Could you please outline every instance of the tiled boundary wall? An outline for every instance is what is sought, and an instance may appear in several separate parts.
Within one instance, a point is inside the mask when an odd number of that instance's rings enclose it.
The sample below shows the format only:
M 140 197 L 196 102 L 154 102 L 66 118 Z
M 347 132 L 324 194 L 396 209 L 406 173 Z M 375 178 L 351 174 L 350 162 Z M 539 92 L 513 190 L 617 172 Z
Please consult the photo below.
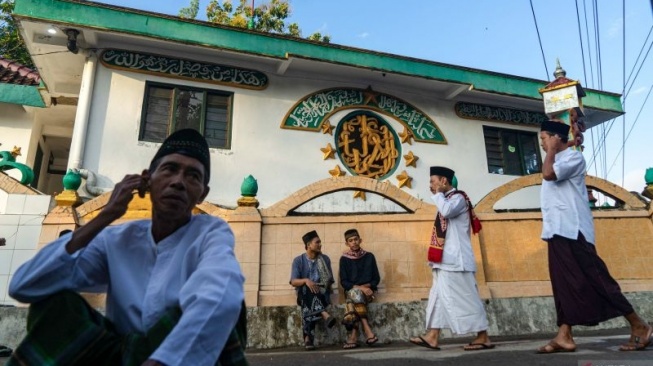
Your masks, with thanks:
M 221 217 L 228 220 L 236 236 L 236 253 L 246 277 L 246 299 L 248 306 L 282 306 L 295 304 L 295 295 L 289 283 L 291 262 L 294 257 L 305 252 L 301 237 L 306 231 L 317 230 L 322 239 L 324 253 L 330 256 L 337 281 L 339 255 L 345 250 L 343 232 L 350 228 L 357 228 L 363 239 L 363 247 L 376 255 L 382 279 L 377 299 L 379 303 L 412 301 L 426 298 L 431 284 L 430 270 L 426 262 L 426 251 L 436 211 L 435 206 L 419 200 L 388 183 L 365 178 L 345 176 L 327 179 L 311 184 L 271 207 L 259 210 L 252 207 L 227 209 L 204 203 L 197 206 L 197 212 Z M 537 212 L 494 212 L 494 204 L 512 192 L 541 183 L 541 174 L 516 179 L 494 190 L 477 204 L 476 211 L 483 222 L 483 231 L 472 240 L 478 266 L 477 278 L 482 298 L 504 298 L 550 296 L 546 244 L 539 239 L 541 228 L 541 214 Z M 589 186 L 614 198 L 621 204 L 619 208 L 594 211 L 597 236 L 597 250 L 625 291 L 653 291 L 653 274 L 645 264 L 653 262 L 653 252 L 649 249 L 653 240 L 653 210 L 632 194 L 604 180 L 589 176 L 586 180 Z M 392 200 L 407 210 L 405 214 L 295 215 L 293 210 L 312 199 L 342 190 L 361 190 L 380 195 Z M 40 242 L 49 242 L 61 228 L 87 223 L 105 205 L 109 197 L 107 193 L 74 209 L 59 206 L 46 217 Z M 123 221 L 149 217 L 149 198 L 133 200 Z M 341 302 L 341 291 L 334 291 L 334 302 Z M 102 299 L 97 298 L 99 307 Z
M 8 285 L 17 268 L 32 257 L 37 251 L 37 244 L 42 227 L 42 223 L 50 208 L 51 196 L 42 194 L 29 187 L 21 185 L 19 181 L 0 171 L 0 238 L 5 238 L 6 246 L 0 246 L 0 305 L 11 305 L 16 302 L 7 295 Z

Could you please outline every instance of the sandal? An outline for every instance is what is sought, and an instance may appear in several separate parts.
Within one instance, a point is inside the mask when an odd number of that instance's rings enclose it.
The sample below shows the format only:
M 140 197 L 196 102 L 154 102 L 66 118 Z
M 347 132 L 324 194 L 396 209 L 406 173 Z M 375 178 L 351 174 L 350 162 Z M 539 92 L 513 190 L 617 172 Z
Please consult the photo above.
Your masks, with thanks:
M 11 348 L 4 346 L 0 345 L 0 357 L 10 357 L 13 351 Z
M 336 323 L 336 321 L 335 317 L 331 316 L 329 316 L 325 321 L 326 324 L 328 328 L 332 328 Z
M 641 351 L 646 349 L 653 341 L 652 337 L 653 335 L 653 326 L 649 326 L 649 330 L 644 341 L 640 336 L 633 336 L 633 340 L 624 345 L 620 346 L 619 351 L 625 352 L 634 351 Z
M 539 348 L 536 352 L 536 353 L 541 354 L 548 354 L 566 352 L 575 352 L 576 348 L 564 348 L 554 341 L 550 341 L 547 345 L 544 346 Z
M 380 340 L 375 336 L 372 337 L 367 339 L 365 342 L 367 346 L 372 346 Z
M 347 342 L 343 344 L 343 349 L 354 349 L 359 347 L 359 344 L 357 343 L 351 343 Z

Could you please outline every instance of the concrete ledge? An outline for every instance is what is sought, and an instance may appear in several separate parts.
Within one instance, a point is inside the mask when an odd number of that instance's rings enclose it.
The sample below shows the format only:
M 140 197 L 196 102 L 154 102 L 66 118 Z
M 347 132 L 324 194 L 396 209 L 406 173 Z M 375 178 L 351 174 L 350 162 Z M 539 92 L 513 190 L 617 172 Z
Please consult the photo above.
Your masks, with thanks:
M 522 297 L 485 300 L 490 327 L 489 331 L 490 335 L 511 336 L 545 334 L 557 332 L 555 308 L 552 297 Z M 248 308 L 248 347 L 255 349 L 267 349 L 303 345 L 299 307 L 293 306 L 278 306 L 276 307 L 256 307 Z M 406 341 L 409 337 L 424 332 L 425 301 L 370 304 L 369 309 L 371 324 L 381 342 Z M 25 334 L 27 308 L 0 307 L 0 344 L 14 348 Z M 625 294 L 638 313 L 646 320 L 653 321 L 653 292 L 635 292 Z M 317 344 L 341 344 L 345 338 L 345 329 L 341 325 L 329 330 L 319 323 L 316 338 Z M 613 329 L 622 328 L 628 324 L 623 318 L 616 318 L 605 322 L 596 327 L 575 327 L 579 330 Z M 344 313 L 344 306 L 338 305 L 330 312 L 341 320 Z M 443 338 L 454 338 L 448 330 L 443 332 Z

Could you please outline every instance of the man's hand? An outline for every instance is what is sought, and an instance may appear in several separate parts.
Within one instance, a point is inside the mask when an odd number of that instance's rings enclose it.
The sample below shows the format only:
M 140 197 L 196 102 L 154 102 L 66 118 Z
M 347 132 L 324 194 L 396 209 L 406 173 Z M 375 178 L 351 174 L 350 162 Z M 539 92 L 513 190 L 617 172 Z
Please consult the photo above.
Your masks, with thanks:
M 107 204 L 101 212 L 95 218 L 85 225 L 74 231 L 71 239 L 66 245 L 66 249 L 67 253 L 72 254 L 88 245 L 100 232 L 114 221 L 122 217 L 127 210 L 128 204 L 133 198 L 134 191 L 138 190 L 139 195 L 144 196 L 149 180 L 149 174 L 147 170 L 144 170 L 141 175 L 134 174 L 125 176 L 122 181 L 116 184 Z
M 367 296 L 372 296 L 374 292 L 373 291 L 370 287 L 363 285 L 357 285 L 353 287 L 359 289 Z
M 319 291 L 319 286 L 314 282 L 309 279 L 306 279 L 305 281 L 305 285 L 308 287 L 311 292 L 317 294 Z
M 140 197 L 144 197 L 149 181 L 149 175 L 147 170 L 144 170 L 140 175 L 136 174 L 128 175 L 125 176 L 122 181 L 116 184 L 107 204 L 102 211 L 104 213 L 114 220 L 118 219 L 124 215 L 127 210 L 129 204 L 133 198 L 134 192 L 136 189 Z
M 149 359 L 140 365 L 143 366 L 165 366 L 165 365 L 155 360 Z

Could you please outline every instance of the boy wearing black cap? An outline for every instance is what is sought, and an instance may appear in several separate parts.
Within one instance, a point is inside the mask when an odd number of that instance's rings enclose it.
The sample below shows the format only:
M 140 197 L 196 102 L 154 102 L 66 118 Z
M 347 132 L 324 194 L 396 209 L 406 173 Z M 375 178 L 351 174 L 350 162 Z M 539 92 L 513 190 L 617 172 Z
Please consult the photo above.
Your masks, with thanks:
M 323 319 L 328 327 L 332 328 L 336 323 L 336 319 L 327 313 L 327 308 L 330 303 L 331 286 L 334 282 L 330 258 L 321 252 L 321 240 L 314 230 L 303 235 L 302 239 L 304 243 L 306 252 L 293 259 L 290 283 L 297 291 L 297 304 L 301 307 L 303 336 L 306 350 L 314 350 L 315 327 L 318 321 Z
M 234 254 L 234 236 L 228 224 L 221 219 L 207 215 L 192 215 L 193 208 L 205 198 L 209 190 L 210 159 L 207 142 L 197 131 L 187 129 L 175 132 L 166 139 L 153 159 L 149 170 L 126 176 L 115 187 L 106 205 L 93 220 L 71 233 L 67 233 L 45 247 L 32 259 L 19 268 L 10 285 L 9 294 L 18 301 L 31 303 L 28 334 L 7 365 L 41 365 L 45 359 L 57 365 L 216 365 L 248 365 L 243 352 L 246 341 L 243 276 Z M 152 218 L 109 226 L 125 214 L 135 193 L 143 197 L 148 189 L 152 204 Z M 107 292 L 106 318 L 91 308 L 75 291 Z
M 346 297 L 346 313 L 343 320 L 343 324 L 350 333 L 346 342 L 343 346 L 344 349 L 358 348 L 359 322 L 363 330 L 366 339 L 365 343 L 369 346 L 376 344 L 379 340 L 370 327 L 368 317 L 367 304 L 374 299 L 374 294 L 380 281 L 380 276 L 375 258 L 373 254 L 361 248 L 362 239 L 356 229 L 350 229 L 344 232 L 345 244 L 350 248 L 341 255 L 339 266 L 339 278 Z
M 426 334 L 411 338 L 410 343 L 439 351 L 438 340 L 442 328 L 447 328 L 456 334 L 477 333 L 477 337 L 469 344 L 463 347 L 467 351 L 484 350 L 494 348 L 487 333 L 488 325 L 486 313 L 478 292 L 475 276 L 476 266 L 470 239 L 474 216 L 470 200 L 464 192 L 455 189 L 451 183 L 454 179 L 454 171 L 446 167 L 437 166 L 430 168 L 430 190 L 434 194 L 432 198 L 438 210 L 433 229 L 431 248 L 429 248 L 429 264 L 432 269 L 433 280 L 426 311 Z
M 540 135 L 541 145 L 546 154 L 542 169 L 541 205 L 543 226 L 541 238 L 547 242 L 549 269 L 557 315 L 558 334 L 546 345 L 538 349 L 537 353 L 573 352 L 577 348 L 572 335 L 572 326 L 577 325 L 593 326 L 603 321 L 623 315 L 631 325 L 631 337 L 629 342 L 620 347 L 621 351 L 643 350 L 650 345 L 653 328 L 638 316 L 631 305 L 621 292 L 619 285 L 611 276 L 605 264 L 596 252 L 593 218 L 587 199 L 588 195 L 585 182 L 586 164 L 581 152 L 568 148 L 569 125 L 556 121 L 546 121 L 542 124 Z

